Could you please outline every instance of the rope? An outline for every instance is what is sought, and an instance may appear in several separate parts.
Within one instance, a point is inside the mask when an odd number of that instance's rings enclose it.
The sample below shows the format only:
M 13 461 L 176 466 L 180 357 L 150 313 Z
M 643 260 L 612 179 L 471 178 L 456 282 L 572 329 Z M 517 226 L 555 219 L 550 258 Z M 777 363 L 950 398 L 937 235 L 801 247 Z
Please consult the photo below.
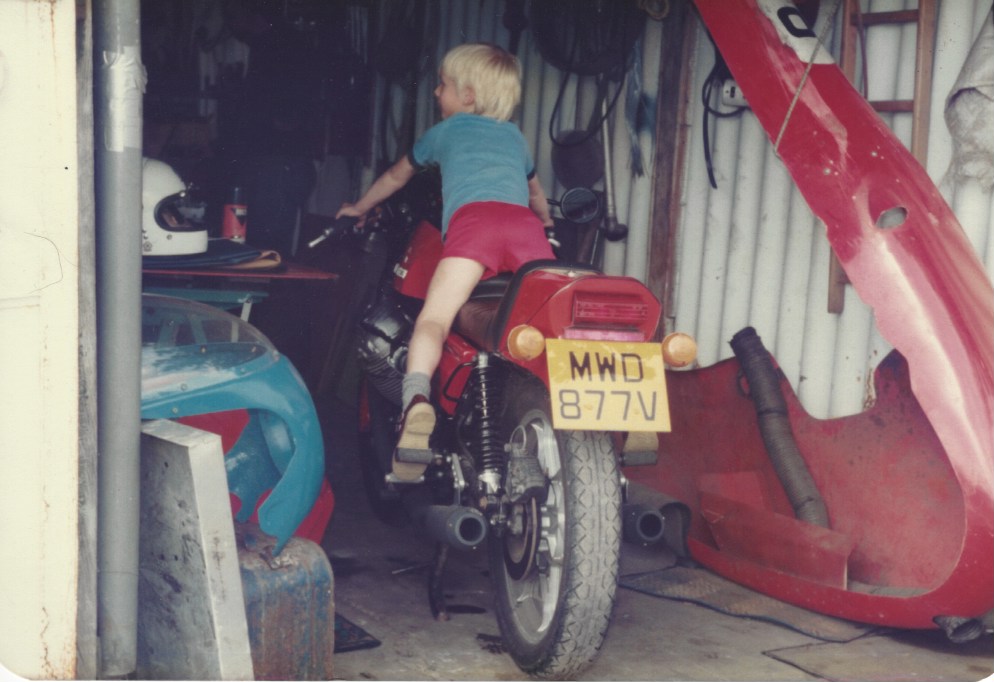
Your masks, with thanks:
M 827 34 L 828 27 L 834 23 L 836 14 L 841 4 L 841 0 L 835 0 L 835 4 L 830 14 L 833 20 L 826 21 L 819 36 L 813 51 L 793 97 L 774 143 L 774 151 L 779 155 L 779 146 L 786 129 L 810 72 L 814 64 L 814 60 L 818 50 L 822 48 L 824 39 Z

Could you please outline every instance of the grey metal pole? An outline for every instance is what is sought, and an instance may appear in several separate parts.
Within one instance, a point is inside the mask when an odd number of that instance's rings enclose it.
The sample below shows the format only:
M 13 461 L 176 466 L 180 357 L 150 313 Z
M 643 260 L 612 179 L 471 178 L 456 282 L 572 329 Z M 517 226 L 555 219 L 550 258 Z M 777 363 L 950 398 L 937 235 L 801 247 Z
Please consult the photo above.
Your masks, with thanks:
M 96 268 L 97 273 L 98 513 L 98 633 L 100 640 L 100 677 L 118 677 L 133 673 L 137 666 L 137 637 L 140 463 L 140 353 L 141 258 L 140 241 L 142 165 L 142 99 L 146 76 L 141 62 L 139 0 L 95 0 L 94 5 L 95 112 Z

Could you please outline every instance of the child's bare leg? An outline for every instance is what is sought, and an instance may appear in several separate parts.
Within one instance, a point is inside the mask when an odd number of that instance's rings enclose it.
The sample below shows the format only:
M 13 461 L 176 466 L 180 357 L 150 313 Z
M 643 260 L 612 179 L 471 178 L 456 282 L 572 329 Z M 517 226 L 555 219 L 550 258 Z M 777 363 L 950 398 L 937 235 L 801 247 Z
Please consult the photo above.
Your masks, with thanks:
M 408 375 L 418 373 L 430 377 L 434 372 L 440 360 L 443 343 L 459 310 L 468 299 L 472 291 L 483 275 L 484 266 L 474 260 L 458 257 L 441 259 L 430 283 L 424 306 L 416 321 L 409 346 L 406 369 Z
M 485 268 L 482 264 L 467 258 L 449 257 L 441 260 L 432 278 L 423 308 L 416 321 L 409 345 L 406 372 L 403 384 L 402 415 L 403 422 L 397 447 L 399 451 L 425 451 L 429 449 L 428 441 L 435 424 L 434 410 L 427 401 L 431 376 L 439 364 L 443 343 L 449 332 L 456 315 L 482 276 Z M 416 478 L 424 470 L 424 466 L 406 466 L 401 462 L 394 461 L 394 472 L 401 478 Z M 414 456 L 409 452 L 399 454 L 405 458 Z M 424 400 L 415 400 L 420 395 Z

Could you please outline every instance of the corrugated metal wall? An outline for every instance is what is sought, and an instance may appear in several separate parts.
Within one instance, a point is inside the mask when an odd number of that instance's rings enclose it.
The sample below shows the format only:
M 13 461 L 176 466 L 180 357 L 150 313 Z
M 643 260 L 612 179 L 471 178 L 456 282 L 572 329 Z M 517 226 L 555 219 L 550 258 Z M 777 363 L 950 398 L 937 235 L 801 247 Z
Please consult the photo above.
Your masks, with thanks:
M 653 119 L 656 103 L 661 26 L 660 21 L 649 19 L 638 47 L 642 64 L 641 92 L 648 114 L 634 132 L 645 169 L 644 175 L 635 176 L 630 169 L 632 155 L 629 131 L 625 121 L 624 91 L 609 119 L 614 191 L 618 222 L 630 228 L 627 241 L 605 244 L 603 266 L 607 271 L 645 279 L 648 262 L 648 243 L 652 189 Z M 437 82 L 437 67 L 448 49 L 463 42 L 486 41 L 509 46 L 509 34 L 503 23 L 505 0 L 439 0 L 429 4 L 428 32 L 424 43 L 436 45 L 433 57 L 422 65 L 418 94 L 416 129 L 418 135 L 439 120 L 432 92 Z M 522 102 L 516 119 L 532 146 L 539 178 L 550 197 L 559 197 L 565 188 L 555 178 L 551 161 L 553 144 L 549 134 L 550 121 L 564 76 L 558 69 L 544 61 L 534 46 L 531 32 L 526 29 L 521 35 L 518 53 L 525 75 Z M 571 75 L 567 79 L 554 128 L 558 133 L 588 125 L 595 106 L 594 78 Z M 401 86 L 393 85 L 391 124 L 386 127 L 388 131 L 397 127 L 403 116 L 403 100 Z M 393 159 L 399 154 L 392 134 L 387 146 Z M 376 102 L 382 101 L 383 80 L 379 78 Z M 387 13 L 391 4 L 388 0 L 381 4 L 381 16 Z M 364 186 L 372 180 L 372 169 L 367 169 Z M 594 185 L 594 189 L 603 190 L 602 181 Z
M 677 236 L 673 308 L 667 327 L 693 333 L 699 341 L 701 365 L 708 365 L 732 355 L 727 341 L 744 325 L 754 326 L 775 356 L 809 412 L 821 418 L 859 412 L 869 397 L 872 370 L 890 348 L 877 332 L 871 312 L 847 286 L 844 312 L 838 315 L 827 312 L 830 249 L 822 227 L 809 210 L 751 112 L 734 118 L 712 119 L 710 137 L 717 190 L 709 186 L 700 127 L 703 115 L 700 93 L 714 56 L 703 29 L 699 29 L 694 62 L 681 220 Z M 618 220 L 631 228 L 628 240 L 605 246 L 604 269 L 646 280 L 653 186 L 649 164 L 641 178 L 630 171 L 631 150 L 622 97 L 610 120 L 613 174 Z M 927 169 L 938 185 L 946 173 L 951 155 L 951 138 L 943 120 L 944 101 L 991 6 L 989 0 L 949 0 L 940 4 Z M 508 34 L 501 21 L 506 4 L 500 0 L 440 0 L 430 4 L 430 43 L 438 46 L 434 58 L 423 65 L 417 110 L 417 135 L 438 119 L 432 95 L 438 62 L 448 48 L 465 41 L 486 40 L 508 45 Z M 553 174 L 548 128 L 563 74 L 540 58 L 526 29 L 518 52 L 527 76 L 519 123 L 533 146 L 540 178 L 551 196 L 562 191 Z M 881 27 L 867 31 L 868 93 L 871 100 L 912 96 L 915 27 Z M 945 194 L 990 272 L 994 270 L 991 195 L 972 184 L 942 186 Z M 569 79 L 556 128 L 563 131 L 588 122 L 593 99 L 591 79 Z M 661 25 L 649 19 L 641 44 L 643 88 L 650 110 L 656 109 Z M 863 11 L 914 8 L 916 0 L 863 0 Z M 650 119 L 636 135 L 646 163 L 652 163 L 654 124 Z M 902 141 L 910 140 L 910 115 L 890 114 L 891 126 Z M 397 122 L 403 114 L 399 103 L 389 115 Z M 396 155 L 396 139 L 386 145 Z M 837 55 L 838 38 L 829 41 Z
M 699 96 L 693 100 L 691 144 L 687 160 L 683 214 L 678 243 L 674 327 L 695 333 L 700 345 L 700 363 L 707 365 L 732 354 L 727 342 L 740 327 L 753 325 L 774 354 L 808 411 L 819 418 L 859 412 L 868 396 L 871 372 L 890 347 L 877 332 L 871 312 L 848 286 L 843 314 L 827 313 L 830 251 L 823 227 L 810 212 L 752 113 L 715 121 L 711 133 L 717 189 L 712 189 L 707 180 L 700 126 L 702 106 Z M 939 2 L 940 6 L 932 101 L 928 171 L 938 185 L 950 162 L 951 137 L 943 121 L 944 100 L 991 5 L 989 0 Z M 912 97 L 916 28 L 911 25 L 871 27 L 867 37 L 868 95 L 870 100 Z M 991 273 L 994 269 L 991 251 L 991 194 L 973 186 L 946 186 L 946 195 Z M 709 39 L 699 32 L 692 92 L 699 93 L 713 60 Z M 889 114 L 891 127 L 905 144 L 910 142 L 911 114 Z M 864 12 L 914 8 L 916 1 L 863 2 Z

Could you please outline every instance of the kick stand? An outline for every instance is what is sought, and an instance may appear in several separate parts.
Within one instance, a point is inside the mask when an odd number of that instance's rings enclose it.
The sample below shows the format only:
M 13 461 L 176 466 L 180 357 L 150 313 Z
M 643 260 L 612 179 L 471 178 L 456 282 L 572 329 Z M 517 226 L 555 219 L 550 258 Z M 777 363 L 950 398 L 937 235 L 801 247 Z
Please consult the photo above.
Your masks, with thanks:
M 450 546 L 444 543 L 437 543 L 436 548 L 436 555 L 429 576 L 428 593 L 429 603 L 433 617 L 438 621 L 446 621 L 450 619 L 446 608 L 443 584 L 443 576 Z

